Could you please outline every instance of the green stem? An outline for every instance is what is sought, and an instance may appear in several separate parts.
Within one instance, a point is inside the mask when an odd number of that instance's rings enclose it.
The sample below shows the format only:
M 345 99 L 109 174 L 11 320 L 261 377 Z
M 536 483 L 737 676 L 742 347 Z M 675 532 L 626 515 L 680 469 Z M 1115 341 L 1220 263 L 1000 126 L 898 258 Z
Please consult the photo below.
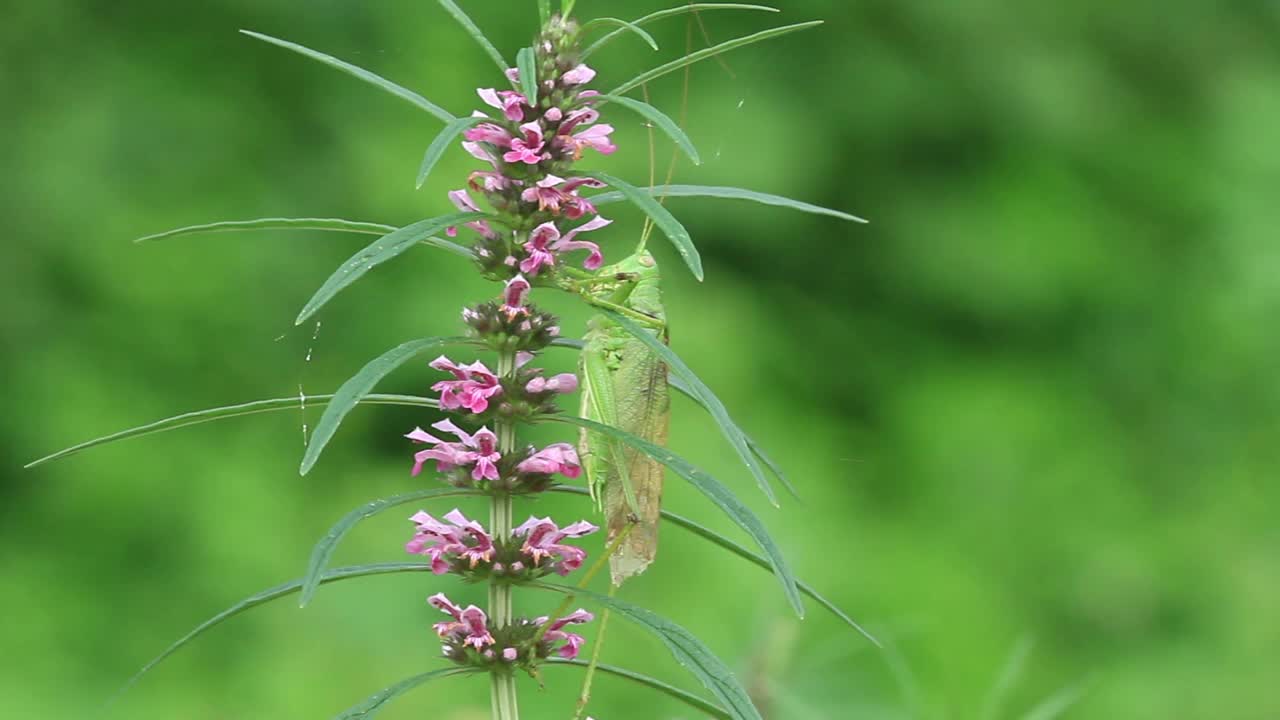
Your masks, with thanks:
M 598 632 L 596 636 L 592 654 L 580 694 L 573 720 L 581 720 L 590 701 L 594 675 L 598 667 L 610 616 L 610 610 L 606 607 L 602 612 Z M 611 583 L 608 594 L 610 598 L 615 596 L 619 586 Z
M 514 674 L 509 670 L 496 670 L 492 673 L 491 700 L 494 720 L 519 720 L 519 714 Z M 512 585 L 504 583 L 492 583 L 489 587 L 489 619 L 494 628 L 503 628 L 512 622 Z M 510 538 L 513 526 L 513 505 L 511 495 L 505 492 L 496 492 L 491 498 L 490 530 L 494 538 Z M 515 450 L 515 421 L 499 417 L 495 423 L 498 439 L 498 453 L 505 455 Z M 498 358 L 498 375 L 504 379 L 514 376 L 516 368 L 515 351 L 502 351 Z

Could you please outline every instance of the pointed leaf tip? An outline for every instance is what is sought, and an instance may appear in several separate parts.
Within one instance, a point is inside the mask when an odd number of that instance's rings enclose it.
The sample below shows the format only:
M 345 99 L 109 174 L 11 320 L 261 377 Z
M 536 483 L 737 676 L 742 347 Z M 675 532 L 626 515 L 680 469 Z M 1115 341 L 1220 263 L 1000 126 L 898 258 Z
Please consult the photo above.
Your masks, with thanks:
M 371 361 L 339 388 L 327 406 L 307 445 L 300 468 L 300 475 L 306 475 L 318 460 L 321 453 L 349 412 L 384 377 L 410 359 L 422 353 L 445 345 L 469 343 L 469 339 L 461 337 L 430 337 L 403 343 Z
M 450 122 L 455 118 L 452 114 L 418 94 L 370 71 L 334 57 L 292 42 L 249 30 L 241 29 L 239 33 L 292 51 L 328 65 L 378 87 L 415 105 L 433 115 L 444 122 Z

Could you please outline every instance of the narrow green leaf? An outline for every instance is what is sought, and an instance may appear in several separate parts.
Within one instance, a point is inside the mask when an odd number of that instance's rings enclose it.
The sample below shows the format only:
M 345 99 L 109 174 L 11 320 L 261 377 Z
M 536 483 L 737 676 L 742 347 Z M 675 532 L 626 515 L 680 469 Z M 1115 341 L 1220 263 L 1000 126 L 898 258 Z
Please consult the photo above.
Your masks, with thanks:
M 483 495 L 480 491 L 459 488 L 447 487 L 417 491 L 375 500 L 359 507 L 342 517 L 313 548 L 304 579 L 298 606 L 304 607 L 311 601 L 324 575 L 324 569 L 331 558 L 339 542 L 361 521 L 382 513 L 391 508 L 411 503 L 440 498 L 451 497 Z
M 763 720 L 747 692 L 728 667 L 721 661 L 696 637 L 680 626 L 650 611 L 622 600 L 584 589 L 567 587 L 541 582 L 534 582 L 529 585 L 571 596 L 585 597 L 627 618 L 661 639 L 682 666 L 687 669 L 722 702 L 732 720 Z
M 421 189 L 431 171 L 454 139 L 464 131 L 486 120 L 482 117 L 464 117 L 452 121 L 433 139 L 425 153 L 416 181 L 416 188 Z
M 662 19 L 691 12 L 725 10 L 754 10 L 772 12 L 781 12 L 776 8 L 759 5 L 728 3 L 692 3 L 652 13 L 629 23 L 635 28 Z M 582 57 L 586 58 L 606 45 L 628 29 L 624 27 L 613 31 L 591 45 L 583 52 Z
M 404 363 L 420 354 L 453 344 L 467 344 L 470 339 L 459 337 L 430 337 L 403 343 L 366 364 L 362 369 L 340 387 L 328 404 L 308 443 L 300 469 L 302 476 L 310 471 L 348 413 L 381 379 Z
M 228 221 L 184 227 L 135 239 L 136 243 L 189 235 L 258 230 L 293 230 L 332 231 L 379 235 L 385 235 L 400 229 L 395 226 L 376 223 L 359 222 L 336 219 L 304 218 L 264 218 L 244 221 Z M 442 249 L 468 259 L 475 257 L 470 249 L 456 243 L 436 237 L 430 237 L 420 240 L 425 244 Z
M 577 175 L 595 178 L 615 188 L 647 214 L 669 239 L 688 266 L 697 280 L 702 281 L 704 276 L 700 256 L 688 232 L 678 220 L 648 193 L 614 176 L 601 172 L 582 172 Z
M 1005 702 L 1021 676 L 1033 649 L 1034 643 L 1030 636 L 1022 636 L 1014 645 L 995 682 L 988 692 L 976 720 L 997 720 L 1002 717 Z
M 732 716 L 725 710 L 693 694 L 651 677 L 622 668 L 597 662 L 596 671 L 629 680 L 638 684 L 661 692 L 688 705 L 694 709 L 721 720 L 731 720 Z M 590 664 L 581 660 L 570 660 L 552 659 L 545 666 L 572 666 L 586 668 Z
M 391 701 L 432 680 L 451 676 L 478 673 L 478 669 L 462 667 L 449 667 L 413 676 L 384 689 L 337 715 L 334 720 L 371 720 Z
M 362 277 L 373 268 L 398 256 L 440 230 L 488 216 L 480 212 L 460 212 L 444 216 L 423 220 L 401 228 L 380 238 L 354 255 L 333 273 L 307 303 L 297 317 L 295 324 L 300 325 L 320 309 L 338 293 Z
M 810 213 L 830 216 L 853 222 L 865 223 L 869 222 L 863 218 L 839 211 L 776 195 L 732 187 L 689 185 L 664 185 L 642 190 L 652 193 L 656 197 L 709 197 L 748 200 L 764 204 L 783 207 Z M 621 192 L 607 192 L 592 196 L 591 201 L 596 205 L 614 203 L 628 198 Z
M 439 2 L 464 28 L 481 47 L 495 62 L 505 75 L 510 68 L 501 54 L 487 38 L 480 29 L 453 0 L 439 0 Z
M 252 31 L 242 29 L 240 32 L 251 37 L 288 49 L 338 69 L 376 86 L 401 98 L 425 110 L 444 122 L 449 122 L 455 119 L 452 114 L 418 94 L 369 71 L 326 54 L 316 51 L 295 43 Z
M 669 346 L 628 318 L 617 312 L 602 307 L 595 310 L 612 320 L 643 343 L 666 363 L 671 372 L 682 379 L 707 409 L 730 444 L 756 480 L 758 485 L 773 505 L 778 506 L 777 499 L 762 469 L 750 448 L 742 431 L 734 422 L 723 404 L 714 393 Z
M 718 45 L 700 50 L 646 72 L 610 91 L 609 95 L 620 95 L 664 75 L 684 67 L 734 49 L 793 32 L 815 27 L 824 21 L 811 21 L 802 23 L 775 28 L 724 42 Z
M 602 99 L 608 101 L 615 102 L 641 115 L 655 124 L 673 139 L 695 165 L 700 165 L 701 161 L 696 149 L 687 134 L 668 116 L 650 104 L 622 96 L 610 95 L 602 95 Z
M 521 90 L 530 106 L 536 107 L 538 94 L 538 83 L 535 50 L 530 47 L 524 47 L 517 53 L 517 64 L 519 71 Z
M 288 411 L 297 411 L 312 404 L 328 403 L 335 395 L 325 394 L 263 400 L 190 412 L 121 431 L 77 444 L 28 463 L 24 467 L 28 469 L 102 445 L 218 420 L 269 412 Z M 369 394 L 359 400 L 359 404 L 384 405 L 397 405 L 435 408 L 439 406 L 435 400 L 412 396 L 384 394 Z
M 799 498 L 799 493 L 781 468 L 754 439 L 738 428 L 751 450 L 762 463 L 766 466 L 793 497 Z M 669 385 L 692 400 L 706 411 L 711 412 L 708 406 L 681 377 L 669 372 L 668 379 Z M 552 346 L 581 350 L 586 346 L 581 340 L 570 338 L 558 338 L 551 343 Z M 738 427 L 735 422 L 734 427 Z
M 260 592 L 246 598 L 210 618 L 189 632 L 148 663 L 132 677 L 125 684 L 115 695 L 114 700 L 133 686 L 147 673 L 187 644 L 210 629 L 247 610 L 298 591 L 302 583 L 301 579 L 296 579 Z M 325 584 L 364 576 L 411 572 L 430 572 L 430 565 L 426 563 L 382 563 L 343 567 L 325 573 L 320 582 Z
M 666 509 L 662 509 L 661 514 L 664 519 L 697 535 L 766 570 L 772 570 L 769 560 L 711 529 L 704 526 L 689 518 Z M 831 601 L 827 599 L 809 584 L 797 578 L 797 588 L 878 647 L 883 647 L 879 640 Z M 577 487 L 560 485 L 549 488 L 550 492 L 575 495 L 589 498 L 590 494 L 586 489 Z
M 644 41 L 655 51 L 659 50 L 659 45 L 651 35 L 637 24 L 613 17 L 602 17 L 591 20 L 582 26 L 583 33 L 597 25 L 614 25 L 620 28 L 610 33 L 581 53 L 580 57 L 584 60 L 597 50 L 604 46 L 610 39 L 623 32 L 631 32 L 638 36 Z
M 754 439 L 743 431 L 735 423 L 734 426 L 740 433 L 753 454 L 763 463 L 790 494 L 794 498 L 799 499 L 800 495 L 780 466 L 776 463 Z M 710 414 L 712 410 L 707 404 L 680 376 L 673 373 L 668 373 L 668 385 L 686 396 Z
M 1022 720 L 1055 720 L 1072 707 L 1084 696 L 1086 689 L 1084 682 L 1063 688 L 1033 708 L 1026 714 L 1022 716 Z
M 645 454 L 674 471 L 706 496 L 732 520 L 752 537 L 764 552 L 790 603 L 799 617 L 804 617 L 803 603 L 796 585 L 796 581 L 784 556 L 758 517 L 725 486 L 709 474 L 695 467 L 669 450 L 617 428 L 582 418 L 565 415 L 546 417 L 547 421 L 558 422 L 575 425 L 613 437 Z
M 206 234 L 258 230 L 295 230 L 328 231 L 383 235 L 398 229 L 394 226 L 384 224 L 323 218 L 262 218 L 242 221 L 225 221 L 178 228 L 137 238 L 134 242 L 139 243 L 168 238 L 199 234 Z
M 540 25 L 545 27 L 551 16 L 551 5 L 550 0 L 538 0 L 539 17 Z

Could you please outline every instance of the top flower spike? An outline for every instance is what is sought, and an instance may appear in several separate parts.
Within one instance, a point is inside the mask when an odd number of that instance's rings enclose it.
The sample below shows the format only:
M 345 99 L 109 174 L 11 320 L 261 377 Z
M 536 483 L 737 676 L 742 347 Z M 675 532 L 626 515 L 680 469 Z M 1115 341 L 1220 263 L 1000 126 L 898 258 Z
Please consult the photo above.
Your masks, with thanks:
M 467 187 L 449 193 L 451 201 L 462 210 L 478 207 L 469 192 L 482 196 L 498 213 L 514 219 L 521 234 L 539 228 L 535 235 L 543 241 L 514 243 L 512 233 L 494 233 L 486 222 L 468 225 L 481 236 L 473 246 L 484 271 L 499 279 L 508 279 L 522 271 L 531 281 L 534 275 L 554 273 L 558 254 L 582 248 L 591 251 L 584 265 L 590 270 L 604 263 L 596 244 L 571 240 L 576 234 L 608 225 L 593 203 L 578 194 L 582 188 L 600 189 L 607 185 L 594 177 L 573 176 L 572 167 L 589 149 L 608 155 L 618 150 L 611 138 L 613 126 L 598 122 L 601 114 L 592 106 L 601 94 L 586 88 L 597 72 L 579 60 L 576 42 L 557 43 L 545 36 L 537 48 L 535 83 L 524 83 L 519 69 L 509 69 L 507 77 L 517 89 L 478 88 L 477 94 L 487 108 L 473 112 L 476 123 L 464 133 L 463 149 L 490 167 L 471 173 Z

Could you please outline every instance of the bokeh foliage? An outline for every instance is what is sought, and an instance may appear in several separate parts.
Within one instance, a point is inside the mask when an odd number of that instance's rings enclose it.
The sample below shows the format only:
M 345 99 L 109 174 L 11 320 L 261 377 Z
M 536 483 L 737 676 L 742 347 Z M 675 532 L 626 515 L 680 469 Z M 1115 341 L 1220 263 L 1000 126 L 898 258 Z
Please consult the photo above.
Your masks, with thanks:
M 797 481 L 804 500 L 770 511 L 709 421 L 690 402 L 676 400 L 672 447 L 733 484 L 765 517 L 802 575 L 889 641 L 881 653 L 816 608 L 796 624 L 771 578 L 670 528 L 657 565 L 623 593 L 691 628 L 742 671 L 776 718 L 977 718 L 1020 639 L 1035 641 L 998 717 L 1015 717 L 1054 691 L 1080 684 L 1085 694 L 1068 718 L 1265 718 L 1280 717 L 1280 551 L 1279 335 L 1280 13 L 1273 2 L 902 3 L 885 0 L 789 0 L 782 15 L 720 13 L 703 17 L 713 40 L 820 16 L 829 24 L 695 68 L 687 126 L 707 163 L 678 169 L 676 181 L 744 185 L 862 214 L 871 227 L 724 201 L 671 200 L 705 257 L 708 280 L 699 286 L 662 245 L 674 346 Z M 413 487 L 402 431 L 431 419 L 402 408 L 355 412 L 313 474 L 297 477 L 303 425 L 316 411 L 250 418 L 130 442 L 24 474 L 19 464 L 74 441 L 186 410 L 253 399 L 330 391 L 370 357 L 410 337 L 458 332 L 458 306 L 492 292 L 460 259 L 424 248 L 376 271 L 300 330 L 290 321 L 312 290 L 365 239 L 332 234 L 219 236 L 132 247 L 127 239 L 187 223 L 271 215 L 332 216 L 401 224 L 449 210 L 444 196 L 473 165 L 461 151 L 448 153 L 423 191 L 413 191 L 414 171 L 439 122 L 363 84 L 234 32 L 242 26 L 297 41 L 382 72 L 459 114 L 478 104 L 472 88 L 499 82 L 490 61 L 431 1 L 217 0 L 202 3 L 45 1 L 13 4 L 0 25 L 0 106 L 5 109 L 0 201 L 11 250 L 0 267 L 0 364 L 7 410 L 0 419 L 0 568 L 5 715 L 64 718 L 87 713 L 147 659 L 194 624 L 241 597 L 301 573 L 311 544 L 350 506 Z M 479 596 L 447 579 L 398 576 L 326 587 L 305 612 L 285 601 L 221 627 L 138 686 L 119 708 L 131 718 L 326 717 L 376 689 L 436 664 L 429 591 Z M 462 678 L 422 689 L 384 717 L 485 718 L 485 684 Z M 652 27 L 664 49 L 656 56 L 633 37 L 596 56 L 604 87 L 677 54 L 686 42 L 685 22 Z M 692 687 L 653 640 L 613 622 L 605 658 Z M 688 713 L 605 677 L 592 710 L 602 720 L 686 717 Z M 535 2 L 465 3 L 508 56 L 531 36 Z M 410 525 L 392 512 L 349 538 L 338 561 L 398 560 Z M 640 183 L 648 176 L 646 134 L 635 116 L 614 112 L 621 152 L 599 166 Z M 579 671 L 551 669 L 546 693 L 524 684 L 529 717 L 567 717 Z M 579 13 L 632 17 L 672 4 L 651 0 L 580 1 Z M 670 476 L 669 506 L 724 529 L 708 503 Z M 641 216 L 617 205 L 605 250 L 629 248 Z M 394 375 L 386 390 L 422 392 L 431 375 L 421 365 Z M 672 76 L 651 87 L 654 103 L 677 113 L 681 80 Z M 586 316 L 565 298 L 542 293 L 574 329 Z M 589 508 L 574 498 L 542 502 L 566 516 Z M 517 603 L 544 612 L 556 599 L 528 592 Z M 660 177 L 672 149 L 659 143 Z

